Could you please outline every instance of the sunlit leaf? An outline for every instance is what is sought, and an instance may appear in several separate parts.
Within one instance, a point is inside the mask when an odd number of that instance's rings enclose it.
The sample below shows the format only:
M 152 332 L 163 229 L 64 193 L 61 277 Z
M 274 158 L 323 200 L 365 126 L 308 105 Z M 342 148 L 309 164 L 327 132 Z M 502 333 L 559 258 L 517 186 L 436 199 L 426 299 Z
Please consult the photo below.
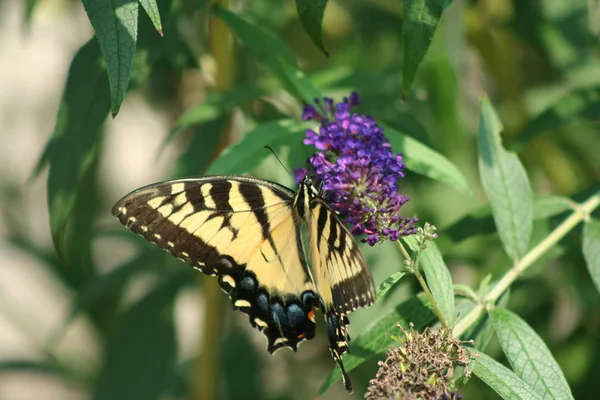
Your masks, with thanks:
M 161 36 L 163 35 L 162 26 L 159 10 L 157 5 L 156 0 L 139 0 L 140 5 L 141 4 L 148 16 L 151 20 L 154 26 Z
M 495 330 L 503 350 L 516 374 L 533 388 L 542 398 L 561 399 L 573 399 L 571 391 L 563 373 L 545 343 L 527 323 L 515 314 L 504 308 L 495 308 L 490 313 Z
M 138 24 L 138 10 L 139 6 L 137 0 L 116 1 L 108 0 L 83 0 L 83 4 L 94 30 L 106 63 L 106 70 L 110 87 L 110 95 L 111 113 L 115 116 L 119 111 L 122 103 L 130 80 L 136 48 Z
M 437 304 L 439 310 L 443 319 L 442 323 L 450 328 L 454 326 L 456 316 L 454 310 L 454 289 L 450 273 L 439 251 L 434 243 L 429 243 L 426 249 L 421 253 L 419 258 L 420 262 L 420 267 L 423 271 L 429 288 Z M 415 252 L 419 251 L 417 243 L 412 236 L 408 236 L 401 239 Z
M 253 130 L 247 133 L 239 144 L 229 147 L 224 151 L 220 155 L 211 165 L 206 174 L 242 174 L 247 172 L 259 164 L 264 159 L 272 153 L 264 146 L 270 146 L 275 149 L 282 145 L 295 143 L 303 140 L 306 127 L 305 123 L 286 120 L 270 122 L 258 126 Z
M 600 221 L 592 218 L 591 220 L 585 223 L 583 232 L 582 245 L 583 254 L 585 259 L 588 270 L 597 289 L 600 293 Z
M 533 219 L 542 219 L 551 217 L 572 209 L 573 207 L 573 203 L 570 199 L 561 196 L 545 195 L 546 196 L 535 195 L 533 199 Z
M 407 274 L 403 272 L 396 272 L 384 280 L 379 286 L 376 293 L 376 300 L 384 296 L 388 293 L 391 288 L 402 279 L 402 277 Z
M 409 170 L 423 175 L 443 183 L 450 185 L 465 194 L 472 195 L 472 192 L 464 176 L 453 163 L 441 154 L 418 141 L 384 124 L 379 124 L 383 127 L 392 147 L 393 151 L 402 153 L 404 162 Z
M 490 357 L 484 353 L 471 349 L 471 353 L 476 355 L 470 363 L 470 368 L 475 375 L 489 386 L 504 399 L 509 400 L 541 400 L 544 398 L 537 393 L 524 381 L 512 371 Z
M 502 146 L 500 136 L 502 126 L 488 98 L 483 98 L 482 102 L 478 133 L 479 161 L 479 169 L 483 187 L 491 205 L 497 230 L 506 252 L 512 259 L 518 259 L 523 256 L 529 247 L 533 216 L 533 207 L 532 192 L 527 175 L 523 166 L 515 154 L 507 152 Z

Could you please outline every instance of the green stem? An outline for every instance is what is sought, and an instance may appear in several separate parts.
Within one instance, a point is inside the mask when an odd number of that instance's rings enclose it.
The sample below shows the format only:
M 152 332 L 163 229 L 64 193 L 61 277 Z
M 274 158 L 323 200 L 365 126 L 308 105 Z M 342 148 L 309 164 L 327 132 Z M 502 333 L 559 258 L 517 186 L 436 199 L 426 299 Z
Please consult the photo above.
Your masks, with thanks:
M 195 369 L 196 376 L 193 394 L 193 400 L 214 400 L 222 397 L 219 389 L 221 385 L 221 341 L 223 334 L 223 323 L 224 299 L 218 284 L 210 277 L 202 276 L 200 285 L 204 300 L 204 318 L 202 327 L 203 331 L 202 339 L 200 344 L 201 350 Z M 216 90 L 226 90 L 232 86 L 235 66 L 235 53 L 232 36 L 226 24 L 220 19 L 211 13 L 209 21 L 208 47 L 214 59 L 216 67 L 214 77 Z M 229 123 L 223 131 L 213 133 L 222 135 L 219 147 L 213 156 L 213 160 L 229 144 L 231 137 L 231 127 Z M 225 9 L 229 7 L 230 0 L 216 0 L 212 3 Z
M 482 316 L 486 308 L 489 304 L 494 304 L 510 285 L 526 270 L 546 252 L 554 246 L 574 228 L 579 223 L 584 220 L 588 219 L 590 214 L 600 205 L 600 193 L 596 193 L 583 203 L 575 208 L 574 212 L 556 228 L 543 240 L 526 254 L 522 259 L 517 262 L 515 266 L 504 275 L 482 301 L 457 324 L 453 331 L 453 337 L 458 338 Z
M 441 312 L 435 299 L 429 289 L 424 278 L 420 273 L 419 262 L 420 255 L 422 250 L 419 250 L 419 252 L 415 262 L 408 272 L 412 272 L 421 286 L 426 296 L 429 300 L 431 302 L 434 314 L 435 314 L 444 327 L 447 327 L 447 322 L 443 316 Z M 399 240 L 395 242 L 400 250 L 406 260 L 411 260 L 410 255 Z

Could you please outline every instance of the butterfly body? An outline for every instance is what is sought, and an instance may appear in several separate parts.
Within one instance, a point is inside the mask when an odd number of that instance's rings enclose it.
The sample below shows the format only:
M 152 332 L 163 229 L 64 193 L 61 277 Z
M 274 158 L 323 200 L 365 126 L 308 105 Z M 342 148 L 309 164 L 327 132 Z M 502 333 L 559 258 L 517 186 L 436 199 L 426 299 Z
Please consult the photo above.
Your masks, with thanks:
M 161 182 L 138 189 L 121 199 L 113 208 L 113 214 L 127 227 L 205 274 L 216 276 L 221 287 L 229 296 L 234 308 L 248 314 L 251 325 L 266 334 L 270 354 L 284 346 L 296 351 L 299 343 L 315 336 L 315 310 L 320 309 L 324 313 L 331 353 L 342 370 L 346 389 L 351 391 L 350 382 L 343 368 L 341 355 L 348 351 L 347 313 L 373 303 L 373 282 L 365 261 L 355 241 L 308 178 L 303 179 L 297 192 L 269 181 L 243 176 L 221 175 Z M 312 270 L 308 266 L 301 229 L 304 224 L 307 228 Z

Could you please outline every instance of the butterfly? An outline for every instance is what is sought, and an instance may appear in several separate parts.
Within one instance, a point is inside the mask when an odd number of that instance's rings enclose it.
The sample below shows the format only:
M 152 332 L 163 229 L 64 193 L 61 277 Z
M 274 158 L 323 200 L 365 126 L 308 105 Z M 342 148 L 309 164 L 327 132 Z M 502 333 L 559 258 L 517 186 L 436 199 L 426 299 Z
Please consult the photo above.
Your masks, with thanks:
M 351 394 L 352 385 L 343 365 L 341 356 L 348 351 L 347 313 L 373 304 L 375 291 L 372 277 L 358 245 L 307 175 L 301 181 L 297 192 L 270 181 L 244 176 L 222 175 L 165 181 L 140 188 L 123 197 L 113 208 L 112 212 L 126 227 L 203 273 L 217 277 L 220 287 L 230 297 L 233 307 L 247 314 L 251 325 L 266 334 L 269 354 L 286 346 L 296 351 L 299 343 L 315 336 L 315 311 L 320 309 L 324 316 L 331 355 L 340 367 L 345 388 Z M 308 243 L 312 269 L 307 263 L 305 247 Z

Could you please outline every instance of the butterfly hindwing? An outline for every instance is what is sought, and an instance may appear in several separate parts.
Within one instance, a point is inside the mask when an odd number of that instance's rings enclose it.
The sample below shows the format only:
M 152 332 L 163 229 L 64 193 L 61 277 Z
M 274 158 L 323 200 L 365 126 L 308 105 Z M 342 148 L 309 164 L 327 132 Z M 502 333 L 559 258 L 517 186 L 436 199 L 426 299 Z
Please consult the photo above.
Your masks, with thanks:
M 366 262 L 356 242 L 324 200 L 319 197 L 315 197 L 310 201 L 311 247 L 312 264 L 315 271 L 317 289 L 326 306 L 342 314 L 352 312 L 358 308 L 372 305 L 374 301 L 374 283 Z
M 250 322 L 267 336 L 269 353 L 286 346 L 296 350 L 298 342 L 315 337 L 314 308 L 320 305 L 305 259 L 300 240 L 300 221 L 293 216 L 292 205 L 295 192 L 270 182 L 242 176 L 212 176 L 200 178 L 169 181 L 146 186 L 127 195 L 114 206 L 113 213 L 125 226 L 202 272 L 217 277 L 222 288 L 230 297 L 234 307 L 249 315 Z

